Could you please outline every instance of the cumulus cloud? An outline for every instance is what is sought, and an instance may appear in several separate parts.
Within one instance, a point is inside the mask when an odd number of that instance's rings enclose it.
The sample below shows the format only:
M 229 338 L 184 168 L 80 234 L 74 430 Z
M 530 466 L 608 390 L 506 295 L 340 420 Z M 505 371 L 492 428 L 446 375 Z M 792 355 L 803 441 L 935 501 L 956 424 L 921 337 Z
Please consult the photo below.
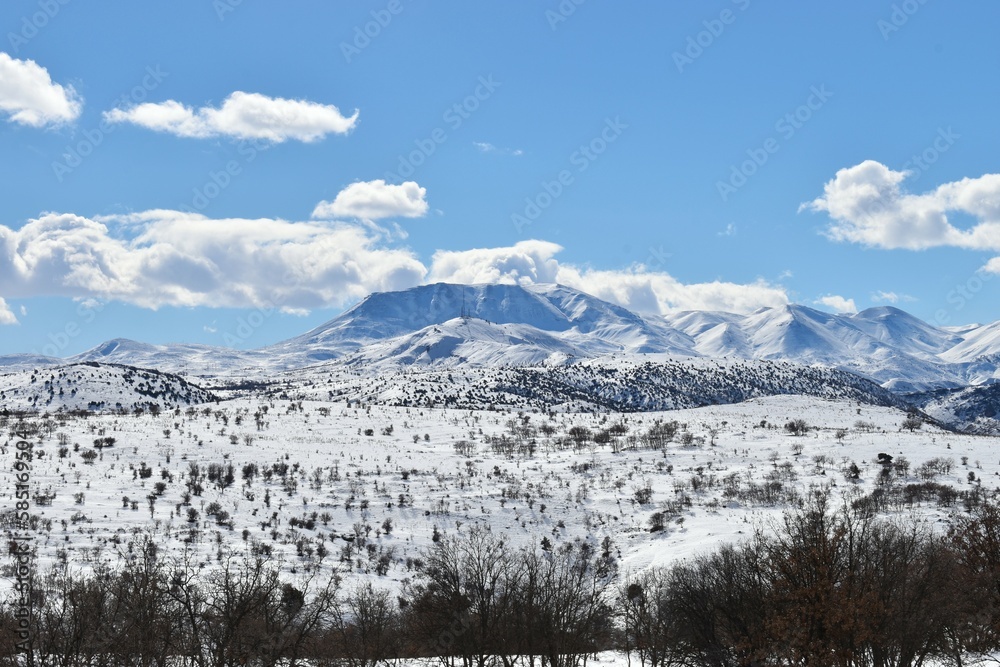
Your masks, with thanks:
M 833 220 L 827 231 L 830 238 L 880 248 L 917 250 L 945 246 L 977 250 L 1000 251 L 1000 174 L 990 174 L 944 184 L 926 193 L 909 193 L 902 186 L 910 172 L 892 170 L 878 162 L 869 160 L 852 167 L 839 170 L 833 179 L 825 184 L 823 196 L 805 204 L 801 208 L 826 212 Z M 963 229 L 954 223 L 959 216 L 972 217 L 973 224 Z M 998 263 L 994 259 L 987 267 L 996 270 Z
M 539 282 L 546 283 L 558 282 L 559 262 L 553 258 L 563 248 L 557 244 L 540 240 L 525 240 L 508 247 L 474 249 L 459 251 L 437 251 L 433 256 L 428 282 L 479 283 L 505 283 L 528 284 Z
M 820 298 L 814 302 L 818 305 L 822 305 L 838 313 L 849 313 L 851 314 L 859 312 L 853 299 L 848 299 L 842 296 L 836 295 L 828 295 Z
M 296 222 L 277 219 L 211 219 L 198 214 L 166 210 L 153 210 L 126 215 L 93 217 L 47 212 L 18 229 L 0 226 L 0 280 L 0 292 L 4 297 L 61 296 L 70 298 L 112 300 L 152 309 L 164 306 L 199 307 L 277 307 L 286 312 L 303 313 L 316 308 L 343 306 L 372 292 L 397 290 L 431 282 L 494 283 L 561 283 L 641 312 L 662 313 L 693 308 L 742 312 L 789 302 L 783 288 L 762 281 L 740 284 L 718 281 L 685 285 L 668 274 L 637 265 L 620 271 L 598 270 L 562 263 L 556 258 L 562 247 L 544 240 L 527 240 L 508 247 L 435 252 L 428 268 L 408 250 L 389 246 L 389 238 L 371 226 L 327 221 Z M 0 300 L 0 324 L 17 322 L 6 303 Z
M 665 314 L 672 311 L 698 309 L 749 312 L 763 306 L 779 306 L 789 303 L 783 288 L 760 281 L 744 284 L 716 281 L 704 283 L 684 284 L 665 272 L 649 271 L 640 264 L 624 270 L 598 270 L 561 263 L 555 257 L 563 249 L 557 244 L 540 240 L 526 240 L 509 247 L 475 249 L 463 251 L 440 251 L 434 254 L 427 282 L 456 282 L 460 283 L 501 282 L 524 284 L 537 283 L 560 283 L 640 312 Z
M 333 202 L 323 201 L 318 204 L 312 214 L 313 218 L 325 219 L 352 218 L 375 220 L 398 217 L 415 218 L 424 216 L 428 211 L 428 204 L 426 200 L 426 189 L 411 180 L 398 185 L 387 184 L 383 179 L 366 182 L 355 182 L 340 191 Z
M 358 109 L 350 116 L 344 116 L 337 107 L 304 100 L 274 98 L 259 94 L 236 91 L 226 98 L 219 108 L 203 107 L 196 110 L 172 100 L 160 103 L 145 103 L 126 109 L 114 109 L 104 113 L 104 118 L 110 123 L 130 123 L 153 130 L 170 133 L 181 137 L 202 138 L 229 136 L 241 139 L 258 139 L 279 144 L 289 139 L 310 143 L 331 134 L 345 134 L 355 127 L 359 116 Z
M 4 298 L 0 297 L 0 325 L 8 325 L 17 324 L 18 321 L 15 315 L 10 309 Z
M 11 122 L 38 128 L 49 126 L 56 126 L 75 121 L 80 116 L 83 102 L 72 86 L 64 86 L 53 82 L 47 70 L 31 60 L 17 60 L 0 51 L 0 112 L 8 115 Z
M 162 306 L 277 307 L 292 313 L 319 307 L 341 306 L 374 291 L 397 290 L 421 283 L 427 269 L 407 250 L 386 248 L 377 234 L 366 228 L 339 223 L 293 222 L 277 219 L 209 219 L 201 215 L 165 210 L 155 210 L 124 216 L 89 218 L 71 214 L 47 213 L 16 230 L 0 225 L 0 267 L 0 293 L 7 297 L 47 295 L 109 299 L 154 309 Z

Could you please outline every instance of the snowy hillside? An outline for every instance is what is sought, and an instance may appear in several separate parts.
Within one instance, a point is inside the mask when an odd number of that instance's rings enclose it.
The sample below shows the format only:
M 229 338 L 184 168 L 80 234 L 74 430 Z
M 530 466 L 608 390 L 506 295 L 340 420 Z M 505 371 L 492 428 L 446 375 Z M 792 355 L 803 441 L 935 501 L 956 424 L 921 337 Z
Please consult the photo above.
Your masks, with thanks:
M 449 367 L 372 368 L 335 362 L 302 371 L 289 372 L 274 377 L 271 383 L 259 387 L 272 397 L 317 400 L 343 400 L 376 405 L 478 409 L 524 409 L 562 412 L 645 411 L 669 410 L 740 402 L 760 397 L 794 394 L 825 399 L 849 399 L 865 405 L 908 407 L 901 398 L 869 380 L 844 371 L 761 360 L 718 360 L 651 355 L 640 359 L 625 355 L 556 366 L 480 367 L 471 364 Z
M 990 385 L 951 390 L 941 390 L 908 396 L 907 399 L 933 417 L 962 431 L 981 434 L 1000 435 L 1000 383 Z
M 891 490 L 910 499 L 880 511 L 911 520 L 949 518 L 964 494 L 1000 487 L 995 439 L 947 433 L 926 424 L 914 431 L 900 430 L 907 414 L 894 408 L 859 405 L 856 401 L 780 396 L 734 404 L 660 413 L 562 413 L 463 410 L 348 405 L 342 401 L 300 401 L 251 397 L 175 412 L 65 416 L 33 436 L 31 526 L 42 565 L 67 561 L 82 569 L 112 558 L 137 531 L 151 534 L 168 558 L 186 554 L 211 570 L 223 549 L 269 554 L 287 570 L 330 572 L 335 566 L 352 581 L 372 580 L 397 589 L 414 574 L 414 563 L 433 542 L 435 533 L 452 535 L 484 522 L 516 544 L 536 544 L 545 536 L 555 547 L 581 539 L 596 545 L 609 537 L 624 571 L 673 561 L 740 538 L 821 487 L 850 503 Z M 10 466 L 0 469 L 0 504 L 9 507 L 14 488 Z M 889 453 L 896 461 L 887 481 L 879 453 Z M 806 430 L 795 436 L 783 425 L 800 419 Z M 115 440 L 95 449 L 89 443 L 109 433 Z
M 28 371 L 17 371 L 0 375 L 0 409 L 12 411 L 53 412 L 61 410 L 124 411 L 146 410 L 153 406 L 167 409 L 211 402 L 215 398 L 211 393 L 176 376 L 157 371 L 113 364 L 82 363 L 63 366 L 49 367 Z

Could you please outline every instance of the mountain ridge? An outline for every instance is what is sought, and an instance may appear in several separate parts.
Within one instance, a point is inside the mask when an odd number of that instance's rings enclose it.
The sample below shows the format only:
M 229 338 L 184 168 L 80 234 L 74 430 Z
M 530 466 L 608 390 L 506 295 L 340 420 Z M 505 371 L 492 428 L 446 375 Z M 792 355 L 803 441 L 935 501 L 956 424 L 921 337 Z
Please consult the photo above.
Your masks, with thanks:
M 668 354 L 683 357 L 761 359 L 830 367 L 859 374 L 897 392 L 915 392 L 1000 382 L 1000 322 L 960 327 L 936 327 L 892 306 L 878 306 L 853 314 L 835 314 L 796 304 L 760 309 L 746 315 L 715 311 L 685 311 L 664 316 L 642 315 L 570 287 L 551 284 L 461 284 L 437 283 L 395 292 L 375 292 L 328 322 L 295 337 L 253 351 L 191 344 L 153 345 L 117 338 L 57 363 L 87 362 L 120 363 L 193 374 L 286 371 L 326 364 L 338 364 L 378 372 L 407 367 L 457 367 L 467 363 L 486 366 L 556 366 L 612 355 Z M 0 356 L 0 367 L 47 361 L 27 355 Z

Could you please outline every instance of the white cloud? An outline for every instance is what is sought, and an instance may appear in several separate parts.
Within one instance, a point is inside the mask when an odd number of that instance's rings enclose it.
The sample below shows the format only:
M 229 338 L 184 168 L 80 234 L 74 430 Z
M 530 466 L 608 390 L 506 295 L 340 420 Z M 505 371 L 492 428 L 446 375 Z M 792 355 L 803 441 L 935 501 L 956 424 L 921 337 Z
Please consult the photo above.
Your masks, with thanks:
M 474 141 L 473 144 L 478 150 L 484 153 L 499 153 L 504 155 L 521 156 L 525 153 L 522 149 L 499 148 L 490 142 L 482 142 Z
M 871 299 L 875 302 L 887 302 L 895 304 L 900 300 L 899 295 L 893 292 L 878 291 L 872 295 Z
M 648 271 L 641 265 L 618 271 L 597 270 L 560 263 L 555 257 L 562 249 L 558 244 L 539 240 L 526 240 L 509 247 L 475 249 L 464 251 L 438 251 L 433 258 L 427 282 L 487 283 L 500 282 L 527 284 L 539 282 L 563 284 L 640 312 L 657 313 L 697 309 L 750 312 L 762 306 L 777 306 L 789 303 L 784 289 L 760 281 L 744 284 L 715 281 L 706 283 L 684 284 L 665 272 Z
M 895 304 L 901 301 L 906 302 L 912 302 L 917 300 L 913 297 L 905 294 L 899 294 L 889 291 L 890 292 L 880 290 L 872 294 L 871 299 L 874 302 L 886 302 Z
M 126 109 L 114 109 L 104 113 L 104 118 L 111 123 L 130 123 L 157 131 L 166 132 L 182 137 L 205 138 L 219 136 L 229 136 L 242 139 L 259 139 L 279 144 L 290 139 L 305 142 L 317 141 L 329 134 L 345 134 L 356 126 L 359 115 L 357 109 L 350 117 L 345 117 L 336 106 L 307 101 L 268 97 L 260 94 L 236 91 L 226 98 L 220 108 L 205 107 L 195 110 L 173 100 L 160 103 L 145 103 Z
M 375 291 L 391 291 L 437 281 L 472 283 L 561 283 L 641 312 L 660 313 L 693 308 L 745 312 L 789 302 L 784 289 L 761 281 L 743 285 L 719 281 L 685 285 L 668 274 L 637 265 L 620 271 L 598 270 L 559 262 L 561 246 L 542 240 L 526 240 L 509 247 L 436 252 L 428 268 L 407 249 L 390 246 L 391 237 L 371 225 L 323 221 L 295 222 L 278 219 L 210 219 L 198 214 L 155 210 L 127 215 L 90 218 L 71 214 L 46 213 L 16 229 L 0 226 L 0 266 L 10 267 L 0 274 L 0 293 L 5 297 L 61 296 L 82 300 L 113 300 L 152 309 L 164 306 L 199 307 L 276 307 L 288 313 L 305 313 L 316 308 L 342 306 Z M 17 321 L 4 302 L 0 302 L 0 322 L 11 324 Z
M 990 259 L 987 263 L 983 268 L 984 271 L 991 273 L 1000 274 L 1000 257 Z
M 411 180 L 395 186 L 380 179 L 372 181 L 352 183 L 338 193 L 333 202 L 321 201 L 312 213 L 313 218 L 325 219 L 352 218 L 371 220 L 396 217 L 415 218 L 425 216 L 429 208 L 426 199 L 426 189 Z
M 17 324 L 18 321 L 15 315 L 10 309 L 4 298 L 0 297 L 0 325 L 8 325 Z
M 17 60 L 0 51 L 0 112 L 8 114 L 11 122 L 38 128 L 49 126 L 56 126 L 74 121 L 80 116 L 82 109 L 82 100 L 72 86 L 64 86 L 53 82 L 47 70 L 31 60 Z
M 717 232 L 716 236 L 723 237 L 728 237 L 735 236 L 737 232 L 737 226 L 733 223 L 729 223 L 723 231 Z
M 825 306 L 838 313 L 857 313 L 858 310 L 853 299 L 848 299 L 838 295 L 827 295 L 815 301 L 816 304 Z
M 540 240 L 525 240 L 508 247 L 471 249 L 462 251 L 437 251 L 433 256 L 428 282 L 450 282 L 470 284 L 479 283 L 508 283 L 527 284 L 539 282 L 548 283 L 557 282 L 559 265 L 554 256 L 563 249 L 557 244 Z
M 901 186 L 910 172 L 892 170 L 879 162 L 868 160 L 856 166 L 840 170 L 832 180 L 824 185 L 824 195 L 801 207 L 826 212 L 833 220 L 827 232 L 831 239 L 859 243 L 871 247 L 918 250 L 944 246 L 977 250 L 1000 251 L 1000 174 L 990 174 L 944 184 L 929 192 L 918 194 L 906 192 Z M 954 221 L 959 216 L 970 216 L 974 222 L 967 228 L 959 228 Z M 996 271 L 1000 266 L 995 258 L 985 268 Z
M 16 230 L 0 225 L 0 266 L 10 267 L 0 274 L 0 293 L 7 297 L 50 295 L 110 299 L 153 309 L 163 306 L 259 307 L 276 306 L 290 312 L 327 306 L 339 306 L 375 291 L 396 290 L 419 284 L 427 270 L 408 250 L 385 248 L 380 237 L 364 227 L 336 223 L 293 222 L 277 219 L 209 219 L 196 214 L 157 210 L 125 216 L 112 216 L 92 219 L 70 214 L 47 213 Z

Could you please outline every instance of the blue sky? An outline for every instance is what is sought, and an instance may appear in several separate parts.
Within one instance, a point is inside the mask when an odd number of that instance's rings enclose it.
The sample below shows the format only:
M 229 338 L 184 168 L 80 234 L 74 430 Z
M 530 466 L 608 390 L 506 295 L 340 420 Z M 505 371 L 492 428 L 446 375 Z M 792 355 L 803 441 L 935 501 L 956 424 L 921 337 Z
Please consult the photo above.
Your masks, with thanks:
M 1000 6 L 990 3 L 897 2 L 775 3 L 747 0 L 688 3 L 613 3 L 596 0 L 474 3 L 409 0 L 340 3 L 245 0 L 83 3 L 78 0 L 10 0 L 0 10 L 0 354 L 31 351 L 72 355 L 110 338 L 259 347 L 317 326 L 373 290 L 398 289 L 430 281 L 560 281 L 645 312 L 703 308 L 747 311 L 788 301 L 835 311 L 893 304 L 939 325 L 997 320 L 1000 261 L 1000 170 L 997 163 Z

